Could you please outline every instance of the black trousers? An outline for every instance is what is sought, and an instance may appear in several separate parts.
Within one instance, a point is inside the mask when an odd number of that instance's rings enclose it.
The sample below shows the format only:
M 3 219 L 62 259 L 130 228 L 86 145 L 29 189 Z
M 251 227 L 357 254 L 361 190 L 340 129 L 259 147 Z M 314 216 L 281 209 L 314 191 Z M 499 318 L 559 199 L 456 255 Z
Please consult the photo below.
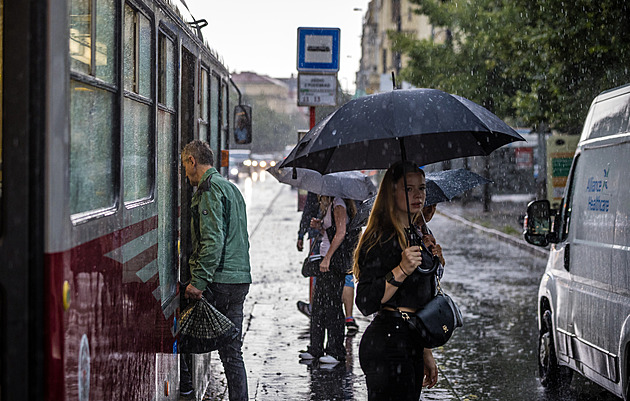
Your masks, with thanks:
M 345 276 L 329 272 L 317 277 L 315 281 L 315 287 L 311 312 L 310 343 L 309 351 L 313 356 L 318 357 L 322 356 L 324 352 L 338 360 L 344 360 L 346 355 L 344 341 L 345 317 L 342 306 L 342 294 Z M 324 349 L 324 337 L 327 330 L 328 340 L 326 347 Z
M 366 329 L 361 340 L 359 351 L 359 357 L 362 370 L 365 374 L 369 401 L 394 400 L 408 400 L 418 401 L 421 393 L 424 374 L 423 347 L 413 340 L 411 330 L 403 319 L 399 317 L 377 315 L 372 322 Z

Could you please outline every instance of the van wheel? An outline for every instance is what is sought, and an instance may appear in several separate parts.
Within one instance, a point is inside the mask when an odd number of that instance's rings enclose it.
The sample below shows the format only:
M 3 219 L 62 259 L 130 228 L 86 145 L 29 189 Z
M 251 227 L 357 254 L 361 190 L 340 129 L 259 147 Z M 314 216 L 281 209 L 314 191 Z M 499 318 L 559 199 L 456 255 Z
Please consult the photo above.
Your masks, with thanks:
M 542 386 L 550 390 L 556 390 L 568 387 L 571 381 L 572 375 L 572 370 L 567 367 L 559 366 L 557 361 L 554 341 L 553 337 L 551 311 L 547 310 L 543 314 L 539 336 L 538 349 L 538 362 L 540 379 Z

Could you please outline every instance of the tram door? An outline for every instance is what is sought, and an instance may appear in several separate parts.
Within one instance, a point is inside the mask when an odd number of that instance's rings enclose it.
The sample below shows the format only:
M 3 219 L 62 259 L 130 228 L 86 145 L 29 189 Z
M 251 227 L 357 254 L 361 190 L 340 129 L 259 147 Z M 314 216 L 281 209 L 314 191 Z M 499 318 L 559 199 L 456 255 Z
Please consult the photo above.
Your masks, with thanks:
M 180 126 L 181 130 L 181 145 L 179 151 L 188 143 L 194 139 L 195 135 L 195 125 L 196 121 L 195 114 L 195 81 L 197 58 L 182 45 L 181 82 L 181 114 Z M 190 275 L 188 267 L 188 258 L 192 251 L 192 245 L 190 237 L 190 207 L 192 195 L 192 189 L 187 180 L 184 169 L 180 167 L 181 196 L 180 211 L 181 220 L 180 221 L 181 254 L 180 259 L 180 281 L 184 283 L 190 281 Z
M 0 0 L 0 400 L 40 400 L 44 398 L 44 276 L 43 261 L 44 257 L 43 176 L 43 152 L 45 109 L 44 75 L 45 61 L 37 56 L 43 54 L 45 36 L 36 28 L 45 15 L 38 2 L 20 2 Z

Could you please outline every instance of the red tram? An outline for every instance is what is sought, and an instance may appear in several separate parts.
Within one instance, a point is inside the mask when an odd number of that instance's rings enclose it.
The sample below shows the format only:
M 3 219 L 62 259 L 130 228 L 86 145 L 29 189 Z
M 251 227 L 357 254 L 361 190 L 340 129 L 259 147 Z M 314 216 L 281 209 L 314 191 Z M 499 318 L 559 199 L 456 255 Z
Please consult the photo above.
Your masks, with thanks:
M 238 143 L 251 141 L 251 109 L 240 105 L 240 93 L 220 60 L 203 42 L 200 27 L 206 21 L 187 21 L 168 0 L 0 0 L 2 73 L 0 77 L 1 120 L 0 145 L 0 400 L 161 400 L 178 398 L 179 363 L 175 333 L 179 303 L 178 280 L 187 274 L 185 252 L 189 247 L 188 206 L 191 194 L 180 167 L 180 148 L 194 138 L 207 139 L 221 163 L 221 174 L 228 175 L 226 151 L 234 141 L 235 118 L 245 121 L 246 139 L 239 135 Z M 202 388 L 209 380 L 207 372 L 197 371 L 196 385 Z

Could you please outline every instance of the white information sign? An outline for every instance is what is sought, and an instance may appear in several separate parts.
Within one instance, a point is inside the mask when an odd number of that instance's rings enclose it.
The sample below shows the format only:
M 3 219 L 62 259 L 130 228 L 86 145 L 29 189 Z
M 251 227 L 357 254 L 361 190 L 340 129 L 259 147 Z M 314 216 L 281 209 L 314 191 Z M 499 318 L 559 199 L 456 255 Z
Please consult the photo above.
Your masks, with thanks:
M 337 79 L 335 74 L 310 74 L 298 73 L 298 106 L 336 106 Z

